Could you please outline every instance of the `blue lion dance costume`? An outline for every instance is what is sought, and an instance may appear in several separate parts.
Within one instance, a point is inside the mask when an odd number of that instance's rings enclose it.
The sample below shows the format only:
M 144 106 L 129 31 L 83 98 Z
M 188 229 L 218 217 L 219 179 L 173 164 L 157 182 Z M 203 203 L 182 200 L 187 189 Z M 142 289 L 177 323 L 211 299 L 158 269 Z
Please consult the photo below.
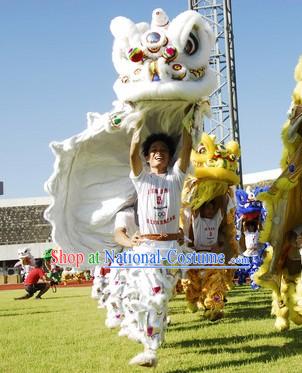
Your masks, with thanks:
M 267 191 L 268 187 L 257 187 L 253 190 L 249 187 L 245 190 L 241 189 L 237 189 L 236 192 L 237 207 L 236 212 L 236 222 L 237 238 L 244 256 L 249 258 L 249 268 L 241 269 L 237 270 L 236 275 L 238 278 L 238 284 L 242 285 L 246 280 L 248 276 L 251 280 L 251 287 L 254 291 L 260 287 L 253 280 L 254 273 L 257 271 L 262 263 L 262 257 L 267 245 L 265 244 L 260 247 L 258 242 L 259 232 L 266 216 L 266 211 L 261 201 L 257 199 L 257 194 Z

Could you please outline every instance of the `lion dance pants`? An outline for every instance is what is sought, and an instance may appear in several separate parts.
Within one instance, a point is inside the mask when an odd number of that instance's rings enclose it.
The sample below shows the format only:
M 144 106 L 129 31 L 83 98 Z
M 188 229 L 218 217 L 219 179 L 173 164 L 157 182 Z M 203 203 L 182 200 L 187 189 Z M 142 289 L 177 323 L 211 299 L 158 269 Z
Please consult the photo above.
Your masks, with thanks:
M 180 253 L 181 249 L 176 241 L 150 241 L 148 240 L 133 249 L 132 255 L 139 254 L 140 259 L 144 253 L 144 258 L 153 256 L 157 258 L 155 263 L 146 262 L 137 264 L 132 263 L 130 269 L 117 269 L 114 275 L 111 269 L 110 286 L 110 294 L 106 304 L 108 313 L 107 316 L 106 325 L 114 327 L 120 324 L 122 328 L 128 329 L 128 337 L 133 336 L 147 348 L 155 350 L 160 346 L 163 341 L 167 324 L 167 316 L 168 302 L 171 298 L 177 281 L 180 276 L 178 270 L 164 267 L 164 262 L 160 258 L 166 258 L 169 250 L 174 249 Z

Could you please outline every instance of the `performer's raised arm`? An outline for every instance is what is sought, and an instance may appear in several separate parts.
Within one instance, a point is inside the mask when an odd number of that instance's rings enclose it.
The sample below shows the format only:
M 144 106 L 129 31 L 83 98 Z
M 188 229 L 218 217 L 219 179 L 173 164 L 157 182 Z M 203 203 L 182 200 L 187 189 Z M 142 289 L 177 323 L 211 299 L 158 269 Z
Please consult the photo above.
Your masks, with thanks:
M 188 167 L 190 162 L 190 158 L 192 146 L 192 140 L 190 132 L 189 134 L 186 128 L 184 126 L 183 131 L 183 139 L 182 146 L 179 157 L 178 161 L 179 167 L 180 168 L 182 172 L 186 173 Z
M 142 161 L 140 156 L 141 144 L 141 138 L 142 122 L 139 122 L 133 133 L 131 142 L 130 151 L 130 166 L 135 176 L 139 176 L 142 171 L 143 167 Z

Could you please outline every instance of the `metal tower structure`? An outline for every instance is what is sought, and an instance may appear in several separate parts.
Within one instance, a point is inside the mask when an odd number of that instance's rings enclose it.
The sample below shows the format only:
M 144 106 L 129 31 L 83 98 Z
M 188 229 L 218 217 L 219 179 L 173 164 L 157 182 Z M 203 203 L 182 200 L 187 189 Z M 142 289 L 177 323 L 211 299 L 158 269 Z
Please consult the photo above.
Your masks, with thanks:
M 188 0 L 189 9 L 198 11 L 213 29 L 216 37 L 215 45 L 210 57 L 210 65 L 216 71 L 217 79 L 217 88 L 210 97 L 211 103 L 212 118 L 205 121 L 205 131 L 216 135 L 217 140 L 223 144 L 230 140 L 236 140 L 240 145 L 239 126 L 236 85 L 235 62 L 234 45 L 232 19 L 231 0 Z M 242 183 L 242 167 L 240 158 L 239 165 L 240 178 Z

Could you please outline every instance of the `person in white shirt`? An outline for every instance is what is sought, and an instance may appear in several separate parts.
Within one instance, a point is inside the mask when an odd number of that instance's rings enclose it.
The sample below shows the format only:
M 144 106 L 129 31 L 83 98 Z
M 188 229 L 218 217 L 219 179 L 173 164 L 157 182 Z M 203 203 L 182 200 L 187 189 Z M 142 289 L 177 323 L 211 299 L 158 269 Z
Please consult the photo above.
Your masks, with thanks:
M 235 240 L 234 223 L 228 221 L 227 216 L 229 212 L 235 206 L 233 200 L 228 193 L 217 197 L 202 204 L 198 209 L 194 210 L 187 208 L 183 210 L 182 222 L 185 236 L 189 242 L 189 246 L 196 252 L 207 252 L 219 254 L 223 252 L 226 264 L 231 257 L 231 253 L 235 250 L 232 246 Z M 189 269 L 186 274 L 186 279 L 182 281 L 188 304 L 188 308 L 193 312 L 197 311 L 199 307 L 204 308 L 204 316 L 212 321 L 214 321 L 223 317 L 223 309 L 225 301 L 225 297 L 228 290 L 228 276 L 224 270 L 210 268 L 205 270 L 201 269 Z
M 142 128 L 140 123 L 133 134 L 130 151 L 131 178 L 138 194 L 138 211 L 141 243 L 132 249 L 137 253 L 150 253 L 160 250 L 163 256 L 171 248 L 178 249 L 179 225 L 179 216 L 181 200 L 181 193 L 186 172 L 189 165 L 192 142 L 191 136 L 184 127 L 182 138 L 183 142 L 179 158 L 171 168 L 169 166 L 174 156 L 175 146 L 172 138 L 164 133 L 150 135 L 143 144 L 143 154 L 149 167 L 149 171 L 144 170 L 142 160 L 140 155 L 141 149 L 140 133 Z M 157 362 L 156 351 L 164 339 L 167 315 L 167 305 L 177 281 L 168 269 L 142 268 L 136 271 L 140 295 L 137 306 L 139 313 L 139 325 L 143 332 L 142 342 L 146 350 L 133 358 L 129 363 L 144 366 L 155 366 Z
M 137 218 L 137 212 L 135 207 L 127 207 L 117 213 L 115 219 L 114 238 L 115 242 L 119 244 L 122 247 L 126 248 L 130 248 L 138 244 L 140 239 L 139 230 Z
M 115 242 L 119 244 L 121 248 L 129 248 L 133 246 L 138 238 L 135 233 L 139 230 L 135 220 L 133 205 L 132 207 L 128 207 L 122 210 L 117 213 L 115 218 L 114 237 Z M 112 277 L 112 273 L 110 276 L 110 269 L 101 267 L 103 265 L 97 265 L 94 270 L 94 277 L 92 289 L 91 297 L 98 300 L 98 308 L 105 308 L 111 290 L 109 286 L 109 281 Z M 107 326 L 111 328 L 115 327 L 119 325 L 120 321 L 114 320 L 114 317 L 110 317 L 106 319 L 111 321 L 106 322 Z M 131 241 L 131 237 L 133 234 L 133 241 Z M 112 271 L 114 274 L 118 271 Z M 118 310 L 115 314 L 118 315 Z
M 109 278 L 108 295 L 109 293 L 108 299 L 106 302 L 107 311 L 106 326 L 110 328 L 121 326 L 121 329 L 119 333 L 120 336 L 128 336 L 130 339 L 139 340 L 137 322 L 137 314 L 131 306 L 131 297 L 137 297 L 137 293 L 135 285 L 135 281 L 129 273 L 129 269 L 123 269 L 122 265 L 120 268 L 111 268 Z M 135 246 L 139 243 L 139 228 L 137 224 L 136 208 L 132 207 L 128 207 L 120 211 L 116 214 L 115 221 L 114 236 L 115 242 L 125 249 L 129 249 Z M 135 289 L 135 294 L 129 290 L 133 288 Z M 112 263 L 112 265 L 116 265 L 116 263 Z
M 221 223 L 223 219 L 223 215 L 221 209 L 216 207 L 215 201 L 208 201 L 192 214 L 192 225 L 194 240 L 194 247 L 196 251 L 204 250 L 210 251 L 214 251 L 219 246 L 218 242 L 218 238 L 219 228 Z
M 230 210 L 234 208 L 234 204 L 233 201 L 228 194 L 217 197 L 211 200 L 206 202 L 196 210 L 186 209 L 184 219 L 183 217 L 184 223 L 185 236 L 188 237 L 191 244 L 195 251 L 202 251 L 219 253 L 223 252 L 228 260 L 229 254 L 228 241 L 225 236 L 225 226 L 229 223 L 224 220 L 226 220 L 226 216 Z
M 243 253 L 243 255 L 249 257 L 258 255 L 258 246 L 259 236 L 258 225 L 256 221 L 248 221 L 244 223 L 244 233 L 246 250 Z

